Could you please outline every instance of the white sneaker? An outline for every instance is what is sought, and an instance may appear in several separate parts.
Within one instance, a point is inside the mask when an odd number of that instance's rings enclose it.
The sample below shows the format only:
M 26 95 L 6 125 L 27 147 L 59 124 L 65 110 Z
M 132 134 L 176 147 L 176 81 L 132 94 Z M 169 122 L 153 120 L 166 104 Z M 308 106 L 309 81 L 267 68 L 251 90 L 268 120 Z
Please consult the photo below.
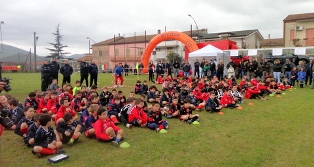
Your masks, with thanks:
M 132 129 L 130 128 L 132 128 L 132 124 L 126 124 L 126 128 Z
M 161 130 L 158 128 L 155 129 L 157 133 L 158 132 Z
M 168 124 L 166 127 L 165 125 L 165 129 L 168 129 L 169 128 Z

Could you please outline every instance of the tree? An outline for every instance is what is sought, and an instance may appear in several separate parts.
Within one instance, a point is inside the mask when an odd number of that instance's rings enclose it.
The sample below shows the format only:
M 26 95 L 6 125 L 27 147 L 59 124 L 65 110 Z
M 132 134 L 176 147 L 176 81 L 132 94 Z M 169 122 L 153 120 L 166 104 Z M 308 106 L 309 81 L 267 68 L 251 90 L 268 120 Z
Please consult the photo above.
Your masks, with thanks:
M 56 57 L 58 59 L 62 59 L 64 54 L 69 54 L 68 52 L 64 52 L 64 49 L 62 48 L 68 47 L 67 45 L 63 45 L 61 42 L 63 38 L 63 35 L 60 34 L 59 24 L 60 25 L 59 23 L 56 29 L 56 32 L 51 34 L 55 35 L 55 43 L 52 43 L 48 42 L 49 44 L 53 46 L 53 48 L 45 48 L 51 51 L 51 52 L 49 56 L 46 57 L 49 58 L 54 58 Z
M 178 53 L 170 52 L 167 56 L 167 61 L 168 59 L 171 64 L 172 64 L 176 61 L 178 61 L 180 64 L 182 62 L 182 58 Z

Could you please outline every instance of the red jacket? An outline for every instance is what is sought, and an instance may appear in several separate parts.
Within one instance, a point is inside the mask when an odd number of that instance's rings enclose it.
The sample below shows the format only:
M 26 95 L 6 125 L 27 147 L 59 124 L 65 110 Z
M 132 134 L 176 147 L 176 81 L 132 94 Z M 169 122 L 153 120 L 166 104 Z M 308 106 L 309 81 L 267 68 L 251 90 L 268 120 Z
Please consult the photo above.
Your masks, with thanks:
M 76 115 L 76 114 L 73 109 L 69 106 L 70 107 L 66 107 L 61 105 L 61 107 L 59 108 L 55 118 L 55 123 L 57 123 L 57 120 L 61 118 L 63 118 L 64 114 L 66 113 L 70 113 L 72 116 L 73 117 L 77 116 Z M 69 111 L 66 111 L 67 108 L 69 108 Z
M 264 86 L 264 85 L 257 84 L 257 89 L 260 90 L 267 90 L 268 88 L 268 86 Z
M 247 82 L 242 80 L 239 85 L 241 89 L 242 87 L 243 89 L 243 87 L 245 84 Z
M 143 125 L 144 124 L 147 122 L 148 118 L 147 114 L 144 112 L 143 108 L 141 108 L 137 106 L 135 106 L 131 111 L 128 117 L 128 121 L 131 122 L 135 119 L 141 120 Z
M 200 90 L 198 90 L 194 89 L 193 91 L 193 95 L 194 95 L 196 99 L 202 99 L 202 94 Z
M 223 106 L 225 106 L 229 104 L 232 104 L 234 101 L 233 97 L 230 95 L 229 97 L 229 95 L 225 93 L 222 97 L 220 101 L 220 104 Z
M 252 79 L 251 82 L 252 85 L 257 86 L 258 82 L 258 80 L 254 79 Z
M 47 101 L 43 98 L 42 97 L 39 101 L 39 103 L 37 111 L 38 114 L 42 113 L 42 109 L 45 108 L 47 108 L 47 113 L 49 111 L 48 106 L 48 99 Z
M 69 94 L 71 93 L 66 94 L 62 93 L 58 96 L 58 100 L 60 100 L 62 98 L 67 98 L 69 102 L 73 100 L 73 95 Z
M 205 84 L 203 83 L 198 83 L 199 90 L 202 90 L 204 88 Z
M 162 84 L 164 81 L 165 80 L 161 77 L 158 77 L 157 80 L 157 84 Z
M 47 104 L 48 110 L 48 111 L 51 110 L 53 114 L 56 114 L 57 113 L 57 109 L 56 105 L 58 104 L 58 100 L 56 99 L 49 99 Z
M 245 98 L 250 99 L 252 95 L 257 94 L 259 94 L 259 90 L 255 88 L 252 89 L 251 86 L 250 89 L 249 87 L 245 93 Z
M 94 127 L 95 131 L 95 135 L 97 139 L 108 140 L 110 139 L 106 132 L 106 129 L 110 128 L 109 127 L 113 128 L 114 131 L 117 132 L 121 129 L 113 123 L 108 117 L 106 120 L 103 120 L 99 119 L 95 122 Z

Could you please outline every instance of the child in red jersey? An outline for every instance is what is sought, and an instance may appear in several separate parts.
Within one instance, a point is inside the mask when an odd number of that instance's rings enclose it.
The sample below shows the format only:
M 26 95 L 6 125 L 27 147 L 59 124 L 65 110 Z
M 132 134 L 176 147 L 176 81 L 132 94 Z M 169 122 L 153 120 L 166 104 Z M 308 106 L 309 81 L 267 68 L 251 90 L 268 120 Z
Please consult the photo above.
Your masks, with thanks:
M 48 101 L 47 105 L 48 111 L 47 113 L 50 115 L 52 115 L 52 118 L 55 119 L 55 116 L 57 112 L 59 105 L 57 97 L 58 97 L 57 94 L 57 92 L 56 91 L 52 91 L 50 98 Z
M 64 98 L 61 98 L 60 103 L 61 107 L 59 108 L 55 118 L 55 122 L 56 126 L 59 122 L 65 121 L 63 119 L 64 114 L 66 113 L 70 113 L 73 117 L 75 120 L 76 118 L 76 114 L 72 108 L 70 107 L 70 103 L 68 99 Z
M 107 116 L 107 111 L 104 109 L 102 108 L 98 110 L 97 113 L 99 119 L 96 121 L 94 125 L 96 138 L 101 142 L 106 141 L 112 140 L 112 144 L 117 147 L 118 145 L 119 147 L 119 143 L 123 136 L 123 130 L 114 124 Z
M 164 81 L 163 77 L 161 76 L 163 75 L 158 75 L 157 80 L 157 84 L 162 84 Z
M 143 109 L 144 103 L 145 102 L 141 99 L 136 99 L 135 105 L 137 106 L 133 107 L 128 117 L 128 122 L 134 126 L 146 127 L 147 122 L 148 118 L 146 113 L 145 113 Z
M 70 95 L 70 90 L 67 88 L 66 87 L 63 93 L 61 93 L 58 97 L 59 102 L 61 98 L 66 98 L 70 101 L 74 100 L 73 99 L 73 97 L 71 93 Z
M 231 89 L 225 89 L 224 95 L 222 97 L 220 101 L 220 103 L 224 108 L 228 108 L 227 107 L 231 109 L 236 108 L 238 106 L 233 98 L 231 94 Z
M 166 79 L 166 81 L 171 82 L 172 80 L 172 75 L 168 75 Z
M 193 116 L 192 112 L 193 108 L 192 108 L 189 100 L 188 99 L 184 99 L 184 104 L 182 108 L 180 110 L 180 117 L 179 117 L 181 121 L 188 121 L 186 122 L 190 124 L 193 123 L 194 121 L 198 121 L 199 117 L 199 114 L 194 114 Z
M 249 82 L 248 84 L 248 88 L 246 92 L 245 93 L 245 97 L 248 99 L 252 99 L 261 98 L 259 99 L 263 100 L 260 95 L 261 93 L 261 91 L 259 90 L 253 85 Z
M 42 97 L 39 101 L 39 105 L 38 108 L 36 112 L 37 114 L 42 113 L 48 113 L 49 109 L 48 111 L 48 100 L 50 99 L 50 95 L 48 93 L 44 93 L 43 92 Z
M 278 94 L 281 94 L 281 90 L 280 90 L 276 81 L 274 79 L 270 84 L 269 89 L 270 87 L 270 92 Z

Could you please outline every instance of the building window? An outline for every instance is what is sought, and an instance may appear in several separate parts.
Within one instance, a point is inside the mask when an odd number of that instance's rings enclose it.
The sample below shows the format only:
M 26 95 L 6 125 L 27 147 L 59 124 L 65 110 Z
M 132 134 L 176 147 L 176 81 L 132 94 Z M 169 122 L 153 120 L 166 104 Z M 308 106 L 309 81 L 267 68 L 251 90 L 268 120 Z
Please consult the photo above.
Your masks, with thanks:
M 290 41 L 293 41 L 295 38 L 295 30 L 290 30 Z

